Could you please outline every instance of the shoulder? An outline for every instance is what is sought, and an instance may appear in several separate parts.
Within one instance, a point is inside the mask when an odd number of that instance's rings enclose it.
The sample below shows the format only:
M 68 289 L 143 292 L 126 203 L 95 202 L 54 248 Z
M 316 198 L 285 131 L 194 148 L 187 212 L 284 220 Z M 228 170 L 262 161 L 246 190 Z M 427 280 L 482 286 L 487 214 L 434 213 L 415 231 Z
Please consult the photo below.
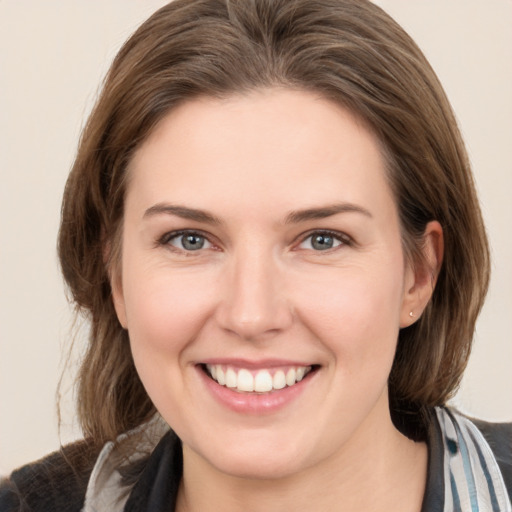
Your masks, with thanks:
M 421 512 L 444 510 L 488 510 L 491 502 L 493 510 L 509 510 L 512 491 L 512 448 L 511 444 L 512 434 L 512 424 L 495 424 L 471 419 L 450 407 L 437 407 L 423 411 L 427 430 L 427 443 L 429 451 L 427 484 Z
M 15 470 L 9 477 L 0 483 L 0 512 L 6 512 L 56 512 L 60 511 L 79 512 L 83 505 L 85 493 L 90 475 L 100 448 L 86 441 L 81 441 L 63 447 L 59 450 L 38 461 Z
M 123 503 L 144 470 L 151 454 L 161 439 L 169 430 L 168 425 L 157 414 L 147 422 L 117 437 L 116 441 L 109 441 L 103 445 L 86 440 L 68 445 L 40 460 L 17 469 L 6 479 L 0 481 L 0 512 L 79 512 L 83 510 L 107 512 L 124 509 Z
M 449 453 L 454 459 L 457 452 L 465 452 L 463 465 L 472 463 L 475 467 L 471 469 L 471 473 L 475 472 L 477 467 L 481 468 L 478 472 L 484 475 L 487 480 L 495 475 L 501 475 L 502 484 L 499 483 L 500 477 L 492 484 L 500 486 L 512 502 L 512 423 L 493 423 L 469 417 L 451 408 L 436 408 L 437 417 L 443 431 L 444 442 Z
M 512 422 L 502 423 L 491 423 L 475 419 L 471 419 L 472 422 L 483 435 L 492 451 L 499 466 L 509 494 L 512 502 Z

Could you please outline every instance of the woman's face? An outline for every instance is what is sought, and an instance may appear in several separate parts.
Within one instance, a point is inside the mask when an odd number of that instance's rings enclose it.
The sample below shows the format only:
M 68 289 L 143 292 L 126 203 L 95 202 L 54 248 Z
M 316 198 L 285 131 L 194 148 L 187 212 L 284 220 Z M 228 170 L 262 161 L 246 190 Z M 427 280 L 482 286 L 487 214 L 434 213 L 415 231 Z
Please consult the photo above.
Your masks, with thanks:
M 350 112 L 312 93 L 272 89 L 221 100 L 202 98 L 183 104 L 167 115 L 137 152 L 130 164 L 119 277 L 114 280 L 114 300 L 121 323 L 127 328 L 138 373 L 155 406 L 184 442 L 185 453 L 223 472 L 240 476 L 273 477 L 292 474 L 371 442 L 375 435 L 390 425 L 387 397 L 387 380 L 393 360 L 399 328 L 411 322 L 415 277 L 405 264 L 396 205 L 386 178 L 383 159 L 376 138 Z

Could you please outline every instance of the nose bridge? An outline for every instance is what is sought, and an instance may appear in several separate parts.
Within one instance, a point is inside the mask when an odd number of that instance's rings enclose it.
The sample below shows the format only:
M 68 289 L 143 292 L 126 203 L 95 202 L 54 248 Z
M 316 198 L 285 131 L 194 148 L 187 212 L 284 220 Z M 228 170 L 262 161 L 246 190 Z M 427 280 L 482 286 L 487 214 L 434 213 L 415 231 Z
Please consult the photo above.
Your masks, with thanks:
M 253 340 L 259 337 L 280 331 L 287 327 L 291 321 L 292 317 L 291 309 L 282 287 L 283 281 L 282 272 L 270 248 L 260 245 L 256 247 L 250 247 L 244 246 L 233 253 L 225 276 L 223 297 L 219 309 L 219 318 L 223 328 L 235 333 L 242 338 Z

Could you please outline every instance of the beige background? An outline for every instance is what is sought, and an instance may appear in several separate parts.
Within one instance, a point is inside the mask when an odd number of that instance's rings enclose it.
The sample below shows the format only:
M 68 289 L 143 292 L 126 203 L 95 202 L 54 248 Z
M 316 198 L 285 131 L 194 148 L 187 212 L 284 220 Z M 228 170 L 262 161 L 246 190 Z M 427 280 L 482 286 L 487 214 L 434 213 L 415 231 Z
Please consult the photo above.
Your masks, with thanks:
M 117 49 L 136 26 L 165 1 L 149 0 L 0 0 L 0 437 L 0 474 L 57 448 L 59 441 L 54 394 L 63 363 L 61 354 L 69 342 L 72 316 L 63 292 L 55 252 L 61 194 L 80 131 L 97 92 L 99 83 Z M 403 24 L 424 50 L 440 77 L 453 104 L 465 136 L 474 167 L 493 250 L 493 278 L 489 298 L 478 325 L 475 347 L 463 386 L 454 403 L 471 414 L 494 420 L 512 420 L 512 200 L 512 0 L 379 0 L 379 4 Z M 73 420 L 69 376 L 65 385 L 63 420 L 60 439 L 65 442 L 79 435 Z

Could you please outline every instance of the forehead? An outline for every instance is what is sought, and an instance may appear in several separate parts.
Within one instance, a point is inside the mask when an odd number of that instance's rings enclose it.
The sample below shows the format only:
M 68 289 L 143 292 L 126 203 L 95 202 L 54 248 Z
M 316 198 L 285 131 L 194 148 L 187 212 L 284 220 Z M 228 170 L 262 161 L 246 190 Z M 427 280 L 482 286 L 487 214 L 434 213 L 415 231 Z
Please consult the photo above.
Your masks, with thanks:
M 203 208 L 213 201 L 235 203 L 245 209 L 252 208 L 260 210 L 273 203 L 289 209 L 312 204 L 343 201 L 372 203 L 393 202 L 386 176 L 385 162 L 378 139 L 359 118 L 339 105 L 311 92 L 282 89 L 271 89 L 221 99 L 199 98 L 183 103 L 165 117 L 136 152 L 129 168 L 130 178 L 127 201 L 137 200 L 146 204 L 178 199 Z

